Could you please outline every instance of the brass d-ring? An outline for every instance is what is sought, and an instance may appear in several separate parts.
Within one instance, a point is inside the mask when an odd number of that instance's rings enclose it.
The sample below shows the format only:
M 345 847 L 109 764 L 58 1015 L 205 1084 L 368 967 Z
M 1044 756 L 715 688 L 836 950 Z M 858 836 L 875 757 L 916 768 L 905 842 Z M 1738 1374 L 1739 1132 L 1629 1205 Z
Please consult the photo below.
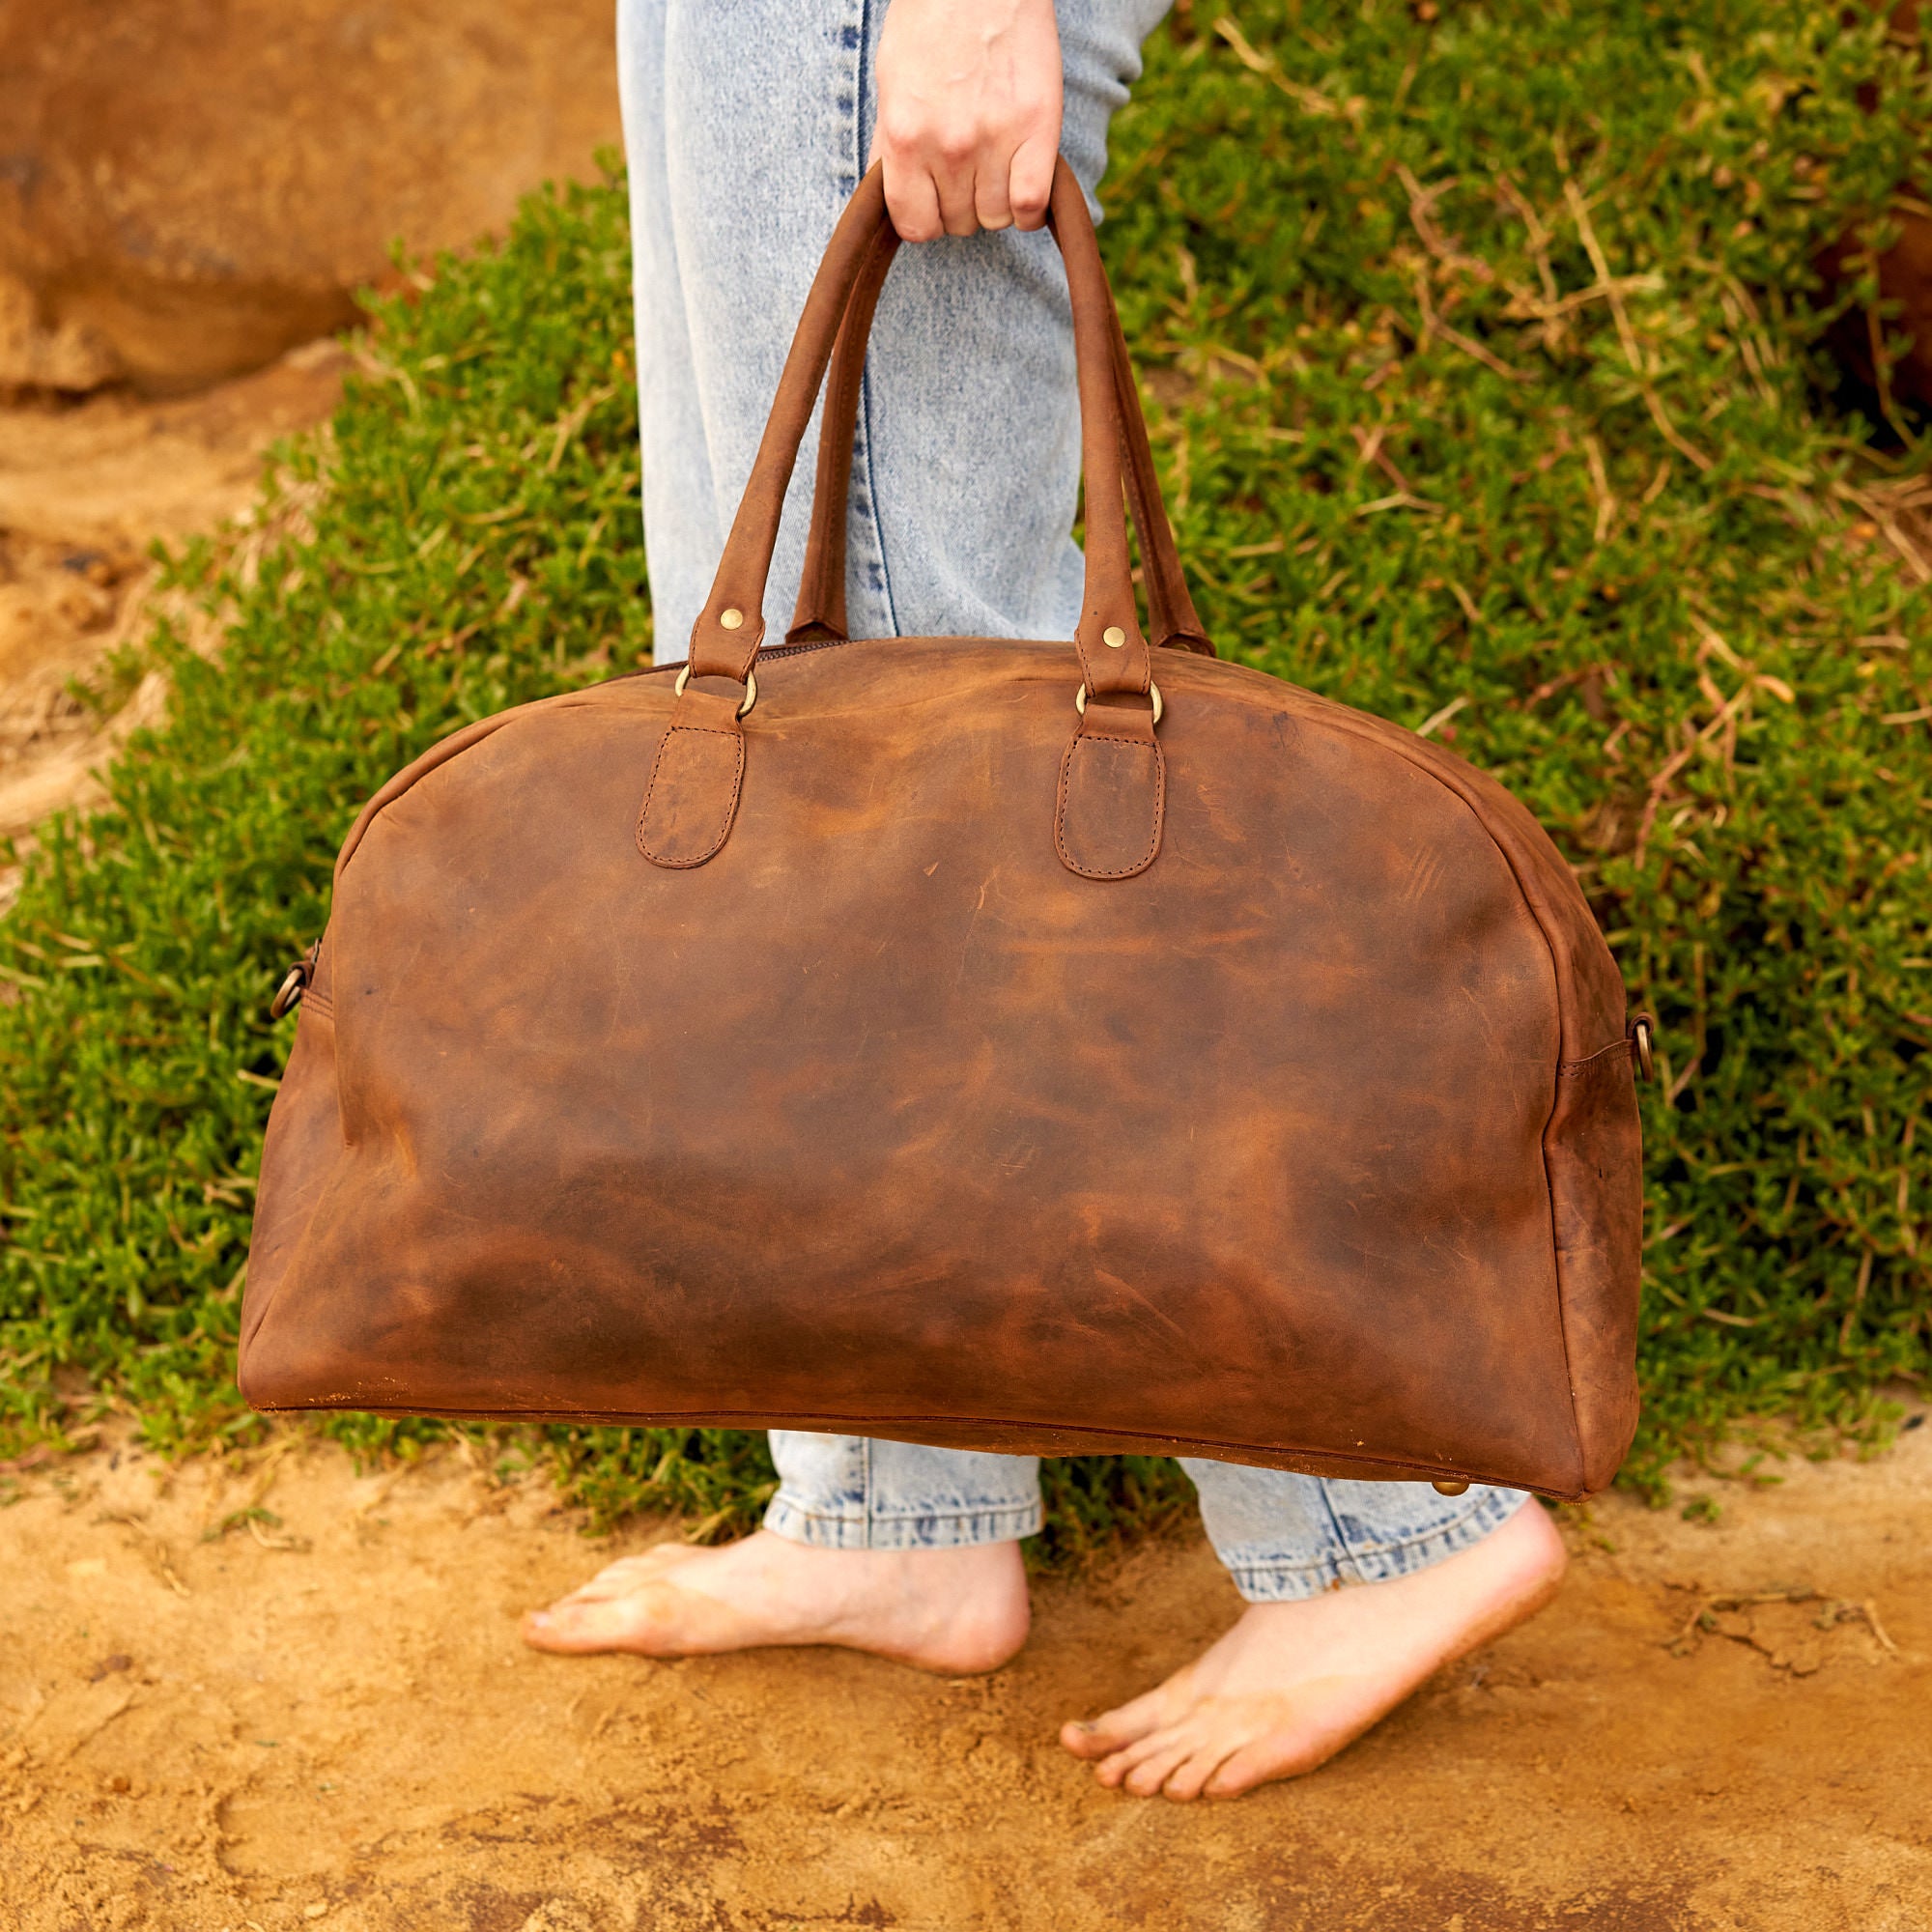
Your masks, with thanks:
M 1629 1026 L 1629 1036 L 1634 1048 L 1636 1065 L 1641 1078 L 1647 1083 L 1655 1079 L 1655 1068 L 1653 1043 L 1654 1020 L 1648 1012 L 1640 1012 L 1632 1019 Z
M 1151 681 L 1148 689 L 1152 700 L 1152 724 L 1156 728 L 1162 721 L 1164 707 L 1162 697 L 1157 686 Z M 1076 710 L 1083 718 L 1087 705 L 1087 690 L 1084 680 L 1076 695 Z
M 757 698 L 757 690 L 754 671 L 748 670 L 745 679 L 747 694 L 735 716 L 741 721 L 749 715 L 754 706 Z M 682 696 L 691 674 L 691 666 L 687 663 L 679 671 L 674 682 L 674 695 Z
M 300 1004 L 310 979 L 310 964 L 305 958 L 292 966 L 281 982 L 270 1006 L 270 1018 L 278 1020 Z

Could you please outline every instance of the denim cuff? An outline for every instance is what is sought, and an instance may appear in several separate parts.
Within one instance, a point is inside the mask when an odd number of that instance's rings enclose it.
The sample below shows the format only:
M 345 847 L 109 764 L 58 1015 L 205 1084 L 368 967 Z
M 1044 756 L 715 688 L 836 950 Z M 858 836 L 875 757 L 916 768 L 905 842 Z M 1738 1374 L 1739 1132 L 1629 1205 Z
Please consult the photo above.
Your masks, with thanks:
M 1332 1544 L 1309 1560 L 1293 1562 L 1244 1563 L 1222 1557 L 1242 1598 L 1253 1604 L 1301 1601 L 1346 1584 L 1385 1581 L 1425 1569 L 1482 1541 L 1532 1499 L 1524 1491 L 1486 1488 L 1461 1513 L 1407 1536 L 1378 1542 Z
M 952 1548 L 1012 1541 L 1038 1533 L 1044 1513 L 1039 1502 L 912 1515 L 868 1516 L 862 1511 L 814 1511 L 781 1491 L 768 1507 L 762 1526 L 788 1540 L 811 1547 L 838 1550 Z

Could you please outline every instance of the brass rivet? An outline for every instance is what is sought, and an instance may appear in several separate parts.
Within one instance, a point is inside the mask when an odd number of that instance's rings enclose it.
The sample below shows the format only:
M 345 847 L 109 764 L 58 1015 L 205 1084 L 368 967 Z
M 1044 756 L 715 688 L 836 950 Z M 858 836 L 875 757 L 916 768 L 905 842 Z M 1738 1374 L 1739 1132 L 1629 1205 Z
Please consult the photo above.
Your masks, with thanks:
M 1115 648 L 1122 648 L 1126 640 L 1124 630 L 1118 626 L 1109 626 L 1103 632 L 1103 641 L 1109 646 Z
M 1435 1480 L 1431 1486 L 1440 1494 L 1451 1497 L 1459 1496 L 1465 1492 L 1469 1487 L 1467 1482 Z
M 736 630 L 744 624 L 744 613 L 738 608 L 728 607 L 720 613 L 719 621 L 722 627 L 727 630 Z

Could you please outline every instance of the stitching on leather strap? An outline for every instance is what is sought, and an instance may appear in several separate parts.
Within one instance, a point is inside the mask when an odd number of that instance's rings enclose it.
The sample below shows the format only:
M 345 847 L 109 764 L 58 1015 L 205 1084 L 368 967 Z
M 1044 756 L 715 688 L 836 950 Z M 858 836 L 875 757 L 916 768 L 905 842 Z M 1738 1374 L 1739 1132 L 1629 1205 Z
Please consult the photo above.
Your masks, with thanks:
M 1151 745 L 1145 740 L 1095 733 L 1076 733 L 1064 756 L 1055 815 L 1055 847 L 1064 865 L 1076 875 L 1098 881 L 1130 877 L 1147 868 L 1157 855 L 1164 820 L 1165 762 L 1157 742 Z M 1114 869 L 1095 869 L 1074 859 L 1065 840 L 1065 824 L 1073 756 L 1084 735 L 1088 742 L 1115 742 L 1152 752 L 1155 788 L 1150 841 L 1144 854 L 1128 866 Z
M 649 862 L 668 869 L 689 869 L 704 864 L 722 848 L 734 821 L 745 764 L 744 733 L 716 727 L 672 724 L 666 732 L 657 755 L 637 824 L 636 837 L 639 850 Z M 653 850 L 647 840 L 646 826 L 656 786 L 671 743 L 679 730 L 696 734 L 728 736 L 737 739 L 735 765 L 719 829 L 710 843 L 700 852 L 691 857 L 671 857 Z

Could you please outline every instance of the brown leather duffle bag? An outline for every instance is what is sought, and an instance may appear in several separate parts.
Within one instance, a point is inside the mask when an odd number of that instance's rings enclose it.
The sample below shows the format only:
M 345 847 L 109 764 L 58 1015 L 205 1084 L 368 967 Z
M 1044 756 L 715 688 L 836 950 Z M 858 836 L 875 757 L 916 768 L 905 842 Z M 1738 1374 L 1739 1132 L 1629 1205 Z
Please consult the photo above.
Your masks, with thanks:
M 843 527 L 851 429 L 871 310 L 895 246 L 875 172 L 842 216 L 813 288 L 689 661 L 512 709 L 448 737 L 382 787 L 342 846 L 327 934 L 284 988 L 299 1026 L 267 1135 L 242 1321 L 240 1384 L 255 1407 L 807 1429 L 1011 1451 L 1186 1453 L 1322 1474 L 1515 1485 L 1574 1498 L 1608 1483 L 1634 1431 L 1640 1146 L 1623 983 L 1575 880 L 1547 836 L 1501 787 L 1434 743 L 1213 655 L 1186 594 L 1089 215 L 1063 165 L 1052 209 L 1072 294 L 1086 479 L 1086 599 L 1074 640 L 845 639 Z M 765 649 L 762 598 L 786 481 L 829 365 L 816 511 L 798 617 L 784 644 Z M 1139 526 L 1150 623 L 1137 615 L 1123 497 Z

